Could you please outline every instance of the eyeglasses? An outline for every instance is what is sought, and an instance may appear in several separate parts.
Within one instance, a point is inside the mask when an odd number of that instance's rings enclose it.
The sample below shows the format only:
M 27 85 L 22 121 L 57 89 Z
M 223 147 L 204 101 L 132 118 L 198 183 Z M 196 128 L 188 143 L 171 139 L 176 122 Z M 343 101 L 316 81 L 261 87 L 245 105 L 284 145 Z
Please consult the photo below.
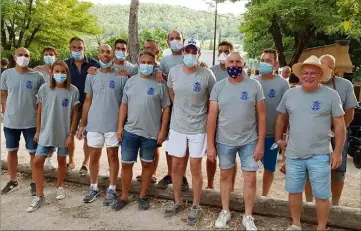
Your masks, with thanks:
M 302 76 L 306 77 L 307 76 L 316 77 L 321 73 L 317 72 L 302 72 Z

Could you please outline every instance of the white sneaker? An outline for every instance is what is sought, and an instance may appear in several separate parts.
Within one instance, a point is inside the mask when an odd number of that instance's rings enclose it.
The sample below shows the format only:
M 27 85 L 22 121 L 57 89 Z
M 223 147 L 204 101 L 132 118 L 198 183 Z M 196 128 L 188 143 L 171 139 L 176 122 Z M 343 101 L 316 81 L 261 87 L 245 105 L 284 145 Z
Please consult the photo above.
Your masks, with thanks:
M 36 210 L 42 206 L 45 200 L 43 196 L 42 197 L 36 196 L 35 196 L 31 204 L 26 210 L 26 211 L 30 213 L 31 212 L 35 211 Z
M 53 162 L 52 157 L 47 157 L 45 163 L 46 168 L 49 170 L 55 169 L 56 167 L 54 163 Z
M 257 230 L 257 228 L 254 223 L 254 218 L 251 216 L 245 216 L 244 214 L 243 218 L 242 223 L 246 230 Z
M 59 187 L 58 189 L 57 187 L 56 194 L 56 199 L 59 200 L 66 198 L 65 197 L 65 193 L 63 187 Z
M 215 223 L 215 227 L 218 229 L 223 229 L 227 227 L 227 223 L 231 220 L 231 212 L 226 210 L 222 210 L 218 218 Z
M 286 230 L 287 231 L 301 231 L 302 230 L 301 226 L 293 225 L 289 226 Z

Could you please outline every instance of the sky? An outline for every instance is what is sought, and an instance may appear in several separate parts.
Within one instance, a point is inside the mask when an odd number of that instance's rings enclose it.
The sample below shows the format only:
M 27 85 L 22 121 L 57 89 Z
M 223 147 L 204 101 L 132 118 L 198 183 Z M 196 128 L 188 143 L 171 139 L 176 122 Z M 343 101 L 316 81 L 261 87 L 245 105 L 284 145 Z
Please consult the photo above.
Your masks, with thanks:
M 140 4 L 145 3 L 155 3 L 162 4 L 177 5 L 186 7 L 199 10 L 204 10 L 206 11 L 211 10 L 206 2 L 211 0 L 139 0 Z M 245 0 L 242 0 L 236 3 L 226 2 L 218 5 L 218 12 L 223 14 L 226 13 L 240 14 L 245 12 L 245 4 L 249 1 Z M 130 4 L 131 0 L 85 0 L 93 3 L 108 4 Z

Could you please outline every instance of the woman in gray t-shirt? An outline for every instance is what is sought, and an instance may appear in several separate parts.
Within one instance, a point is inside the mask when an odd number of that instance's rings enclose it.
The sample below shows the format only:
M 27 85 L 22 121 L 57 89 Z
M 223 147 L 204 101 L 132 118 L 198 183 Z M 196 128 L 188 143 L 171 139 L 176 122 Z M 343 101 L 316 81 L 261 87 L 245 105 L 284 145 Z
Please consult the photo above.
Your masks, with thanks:
M 77 114 L 79 99 L 79 93 L 77 88 L 71 84 L 70 73 L 68 68 L 65 62 L 60 61 L 53 64 L 49 81 L 41 86 L 38 92 L 37 128 L 34 140 L 38 145 L 32 170 L 36 186 L 36 195 L 27 212 L 31 212 L 36 210 L 43 204 L 44 200 L 43 186 L 44 180 L 44 162 L 49 153 L 55 148 L 57 148 L 58 170 L 58 177 L 56 187 L 56 199 L 59 200 L 65 197 L 63 186 L 64 179 L 66 172 L 66 158 L 68 154 L 68 148 L 74 147 L 74 137 L 77 127 Z

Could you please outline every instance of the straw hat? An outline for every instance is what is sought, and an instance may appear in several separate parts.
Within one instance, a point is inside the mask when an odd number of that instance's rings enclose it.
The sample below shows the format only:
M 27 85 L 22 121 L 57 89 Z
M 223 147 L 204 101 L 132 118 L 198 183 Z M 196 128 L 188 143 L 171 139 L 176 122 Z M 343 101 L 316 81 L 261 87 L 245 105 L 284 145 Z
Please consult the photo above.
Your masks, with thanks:
M 300 78 L 301 76 L 302 78 L 302 69 L 303 65 L 313 65 L 319 67 L 322 71 L 323 72 L 321 80 L 322 79 L 323 79 L 331 74 L 331 70 L 328 66 L 321 64 L 321 63 L 317 57 L 313 55 L 310 56 L 310 57 L 306 59 L 303 63 L 297 63 L 292 66 L 292 70 L 295 75 Z

